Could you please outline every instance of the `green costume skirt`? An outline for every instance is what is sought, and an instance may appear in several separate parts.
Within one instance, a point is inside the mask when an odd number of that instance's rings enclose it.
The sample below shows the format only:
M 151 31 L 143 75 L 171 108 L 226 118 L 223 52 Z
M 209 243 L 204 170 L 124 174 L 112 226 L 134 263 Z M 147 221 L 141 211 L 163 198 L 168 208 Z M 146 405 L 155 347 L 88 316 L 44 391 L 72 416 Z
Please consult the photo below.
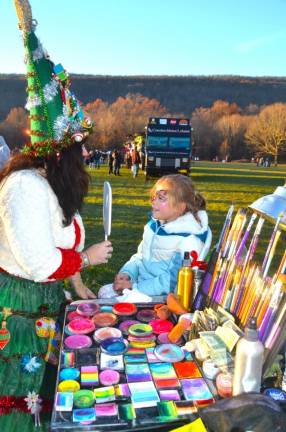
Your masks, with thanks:
M 11 315 L 7 317 L 6 326 L 10 334 L 10 339 L 6 346 L 0 350 L 0 432 L 15 432 L 47 431 L 50 414 L 40 414 L 42 426 L 34 429 L 34 416 L 22 409 L 23 400 L 31 391 L 41 396 L 46 394 L 47 386 L 54 390 L 55 382 L 51 380 L 47 374 L 46 361 L 46 354 L 51 345 L 49 345 L 49 337 L 39 337 L 36 332 L 36 322 L 42 317 L 53 318 L 56 322 L 60 307 L 64 300 L 62 282 L 38 283 L 24 279 L 14 277 L 5 273 L 0 273 L 0 318 L 3 319 L 3 308 L 10 308 Z M 35 368 L 25 368 L 28 359 L 34 357 Z M 0 339 L 1 344 L 5 338 L 3 333 L 3 321 Z

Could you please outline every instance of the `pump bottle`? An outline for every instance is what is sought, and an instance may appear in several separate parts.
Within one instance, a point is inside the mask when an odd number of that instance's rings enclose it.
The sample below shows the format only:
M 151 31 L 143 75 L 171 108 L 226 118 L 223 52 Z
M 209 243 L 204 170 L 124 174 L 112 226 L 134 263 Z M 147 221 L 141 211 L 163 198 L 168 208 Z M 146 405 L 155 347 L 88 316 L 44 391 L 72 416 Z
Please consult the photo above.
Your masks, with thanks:
M 247 327 L 246 328 L 244 337 L 239 340 L 236 350 L 234 371 L 233 392 L 234 396 L 242 393 L 253 392 L 260 392 L 262 374 L 262 370 L 264 354 L 264 346 L 258 338 L 258 333 L 257 329 L 256 318 L 251 318 Z
M 189 252 L 184 252 L 184 258 L 182 266 L 179 271 L 178 274 L 177 291 L 177 295 L 181 304 L 188 312 L 191 308 L 192 295 L 193 281 L 193 272 L 190 266 L 190 259 Z

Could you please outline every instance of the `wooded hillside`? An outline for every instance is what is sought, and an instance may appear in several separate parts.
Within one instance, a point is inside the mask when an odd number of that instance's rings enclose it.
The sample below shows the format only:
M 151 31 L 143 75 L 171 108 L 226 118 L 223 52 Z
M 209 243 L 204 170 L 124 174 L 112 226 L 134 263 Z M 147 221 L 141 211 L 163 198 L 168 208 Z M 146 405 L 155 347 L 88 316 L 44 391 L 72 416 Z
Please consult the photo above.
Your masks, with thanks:
M 183 113 L 189 116 L 197 107 L 209 107 L 217 100 L 224 100 L 231 103 L 236 102 L 242 109 L 250 104 L 267 105 L 276 102 L 286 102 L 286 78 L 266 77 L 214 76 L 137 76 L 130 77 L 126 76 L 104 76 L 72 75 L 72 89 L 84 104 L 100 98 L 109 103 L 113 102 L 120 96 L 124 96 L 129 93 L 139 93 L 149 98 L 156 98 L 171 113 Z M 0 75 L 0 121 L 4 120 L 12 107 L 24 107 L 26 99 L 25 89 L 26 83 L 24 75 Z

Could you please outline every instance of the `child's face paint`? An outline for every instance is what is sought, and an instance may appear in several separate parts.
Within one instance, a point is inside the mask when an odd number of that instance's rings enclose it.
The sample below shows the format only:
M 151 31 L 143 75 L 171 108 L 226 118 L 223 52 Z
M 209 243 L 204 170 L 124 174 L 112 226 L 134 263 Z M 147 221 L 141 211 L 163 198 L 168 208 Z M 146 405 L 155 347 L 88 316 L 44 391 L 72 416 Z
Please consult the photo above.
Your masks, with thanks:
M 176 219 L 183 214 L 186 207 L 184 203 L 181 203 L 173 205 L 170 200 L 168 196 L 168 191 L 164 190 L 160 190 L 151 198 L 152 208 L 152 214 L 154 218 L 159 220 L 162 222 L 168 222 Z

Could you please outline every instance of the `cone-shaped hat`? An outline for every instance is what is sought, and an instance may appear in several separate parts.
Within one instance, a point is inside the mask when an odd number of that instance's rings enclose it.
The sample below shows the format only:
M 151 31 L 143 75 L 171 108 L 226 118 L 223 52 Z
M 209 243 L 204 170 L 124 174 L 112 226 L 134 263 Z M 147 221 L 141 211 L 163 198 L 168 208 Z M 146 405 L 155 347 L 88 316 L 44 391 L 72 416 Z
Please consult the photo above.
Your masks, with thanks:
M 23 153 L 29 154 L 35 157 L 47 157 L 62 150 L 75 142 L 81 143 L 85 137 L 89 134 L 92 125 L 90 119 L 85 116 L 75 96 L 70 90 L 70 80 L 68 75 L 61 64 L 55 65 L 50 59 L 47 53 L 43 48 L 35 33 L 37 22 L 33 19 L 31 7 L 28 0 L 14 0 L 19 22 L 19 26 L 23 34 L 23 38 L 25 50 L 25 61 L 27 69 L 27 79 L 28 85 L 27 89 L 28 97 L 26 108 L 30 111 L 30 126 L 31 142 L 23 147 Z

